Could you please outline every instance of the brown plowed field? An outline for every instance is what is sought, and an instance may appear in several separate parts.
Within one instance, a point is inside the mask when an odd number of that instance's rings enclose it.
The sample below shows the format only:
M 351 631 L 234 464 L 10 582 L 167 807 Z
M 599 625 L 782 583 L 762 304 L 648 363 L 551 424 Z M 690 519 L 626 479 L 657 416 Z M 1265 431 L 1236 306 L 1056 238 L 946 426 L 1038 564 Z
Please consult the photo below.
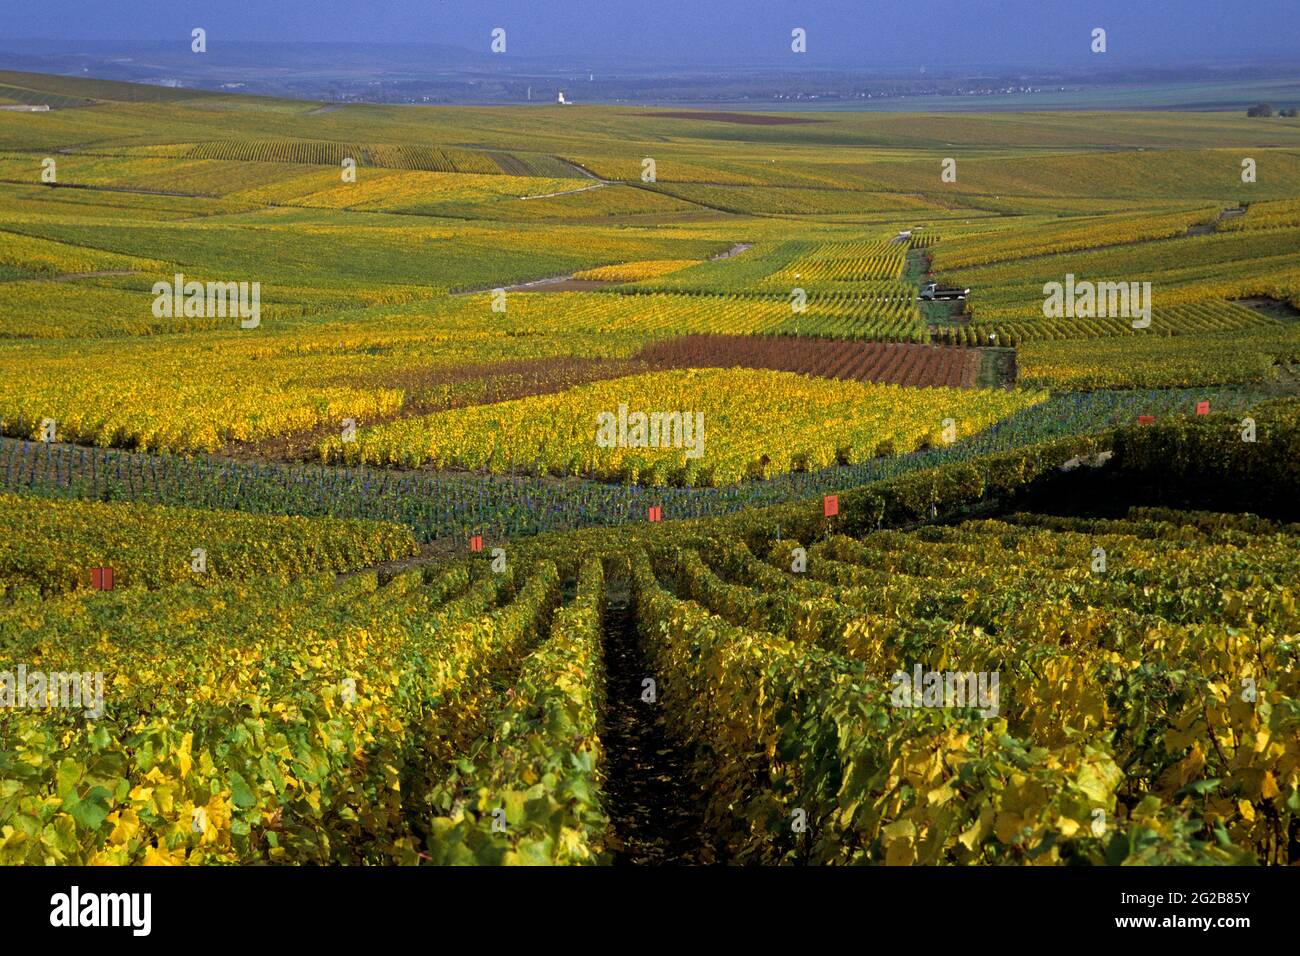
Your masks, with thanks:
M 636 358 L 653 365 L 684 367 L 729 367 L 762 368 L 796 372 L 832 378 L 920 387 L 976 387 L 982 361 L 980 350 L 961 347 L 810 339 L 798 337 L 695 335 L 661 341 L 647 346 Z

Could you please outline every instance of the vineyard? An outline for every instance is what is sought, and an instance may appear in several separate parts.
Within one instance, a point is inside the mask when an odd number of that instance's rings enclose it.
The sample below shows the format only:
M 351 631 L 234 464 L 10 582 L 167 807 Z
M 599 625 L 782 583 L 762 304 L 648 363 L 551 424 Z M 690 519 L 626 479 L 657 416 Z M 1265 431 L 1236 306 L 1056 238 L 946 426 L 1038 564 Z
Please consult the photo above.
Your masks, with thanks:
M 140 504 L 68 501 L 55 503 L 6 494 L 0 495 L 0 525 L 5 530 L 0 548 L 0 587 L 11 589 L 29 585 L 49 593 L 91 588 L 87 567 L 107 566 L 121 569 L 116 585 L 154 588 L 181 582 L 202 583 L 276 575 L 295 576 L 308 571 L 346 571 L 413 555 L 417 550 L 409 528 L 376 522 L 311 519 L 293 516 L 264 516 Z
M 574 273 L 574 279 L 622 283 L 642 281 L 666 275 L 695 264 L 695 260 L 652 260 L 648 261 L 623 263 L 584 270 Z
M 656 342 L 639 352 L 639 357 L 648 361 L 701 366 L 765 368 L 830 378 L 915 387 L 976 387 L 982 364 L 981 353 L 973 349 L 943 348 L 912 344 L 887 344 L 868 342 L 811 340 L 801 338 L 712 335 L 696 335 Z
M 920 390 L 825 379 L 767 370 L 699 370 L 651 373 L 582 386 L 563 392 L 415 417 L 359 431 L 351 441 L 333 437 L 321 446 L 322 459 L 350 464 L 421 466 L 512 473 L 579 475 L 644 484 L 722 485 L 794 471 L 809 471 L 903 453 L 972 435 L 1007 415 L 1043 400 L 1046 395 L 1030 392 L 965 393 L 941 388 Z M 608 416 L 609 442 L 602 441 L 602 416 Z
M 847 242 L 822 244 L 807 254 L 797 257 L 786 267 L 764 280 L 767 284 L 780 287 L 792 287 L 804 284 L 834 286 L 841 283 L 899 279 L 903 271 L 906 249 L 898 243 L 874 242 Z
M 1281 200 L 1254 204 L 1247 208 L 1243 216 L 1221 222 L 1218 227 L 1224 231 L 1295 228 L 1300 225 L 1300 200 Z
M 1202 209 L 1155 216 L 1102 216 L 1091 222 L 1060 224 L 1048 222 L 998 232 L 976 233 L 946 242 L 936 248 L 933 267 L 940 272 L 999 262 L 1087 249 L 1184 236 L 1193 225 L 1214 220 L 1218 209 Z
M 0 98 L 50 111 L 0 110 L 0 865 L 1300 865 L 1300 477 L 1300 126 L 1203 109 L 968 112 L 669 110 L 587 102 L 475 107 L 304 101 L 0 72 Z M 255 316 L 213 306 L 223 288 L 257 287 Z M 1113 284 L 1053 312 L 1052 284 Z
M 198 143 L 182 154 L 187 158 L 245 162 L 268 162 L 339 166 L 345 158 L 351 158 L 359 165 L 397 169 L 463 173 L 498 174 L 504 170 L 488 155 L 472 151 L 403 145 L 357 144 L 293 140 L 262 142 L 234 140 Z
M 694 518 L 731 514 L 752 508 L 832 493 L 840 488 L 1021 449 L 1067 436 L 1098 433 L 1144 416 L 1173 421 L 1192 416 L 1198 403 L 1207 400 L 1214 411 L 1245 415 L 1268 400 L 1267 393 L 1199 389 L 1131 389 L 1059 394 L 1014 414 L 977 435 L 908 455 L 879 458 L 810 472 L 795 472 L 724 487 L 656 487 L 575 480 L 563 483 L 524 475 L 497 478 L 456 472 L 420 473 L 399 470 L 243 462 L 0 440 L 0 480 L 4 489 L 49 498 L 124 500 L 269 514 L 308 515 L 383 521 L 409 526 L 421 542 L 455 539 L 459 543 L 477 532 L 501 541 L 565 529 L 635 525 L 645 520 L 648 507 L 657 506 L 669 518 Z
M 940 335 L 944 340 L 951 338 L 961 345 L 963 336 L 969 335 L 972 344 L 990 342 L 1012 346 L 1037 341 L 1096 339 L 1109 336 L 1158 337 L 1254 330 L 1268 330 L 1281 334 L 1287 331 L 1280 323 L 1256 311 L 1225 301 L 1210 300 L 1188 305 L 1152 309 L 1149 326 L 1139 330 L 1134 328 L 1134 322 L 1142 319 L 1129 317 L 1089 317 L 1050 319 L 1038 316 L 1024 322 L 989 323 L 974 320 L 968 327 L 941 330 Z
M 637 631 L 663 688 L 662 704 L 701 788 L 703 831 L 696 836 L 730 862 L 809 863 L 1294 863 L 1296 699 L 1293 580 L 1300 568 L 1297 527 L 1253 517 L 1143 507 L 1107 520 L 1016 513 L 901 530 L 857 530 L 914 504 L 908 482 L 880 482 L 844 499 L 844 515 L 793 520 L 755 510 L 724 523 L 635 535 L 603 561 L 581 560 L 568 536 L 538 543 L 496 574 L 475 562 L 328 581 L 316 575 L 49 597 L 17 592 L 0 611 L 0 624 L 16 652 L 69 673 L 99 672 L 112 692 L 92 721 L 59 709 L 5 711 L 0 719 L 26 759 L 6 767 L 7 778 L 51 799 L 6 804 L 5 825 L 30 838 L 5 843 L 5 862 L 381 862 L 584 863 L 608 859 L 601 638 L 608 575 L 627 574 Z M 955 706 L 910 679 L 935 667 L 1000 677 Z M 987 479 L 1013 491 L 1083 445 L 1038 446 L 1039 470 L 990 468 Z M 963 477 L 937 502 L 944 510 L 977 490 Z M 186 646 L 184 658 L 157 658 L 159 644 Z M 97 628 L 113 629 L 111 646 L 89 639 Z M 357 741 L 385 759 L 357 761 Z M 125 747 L 146 748 L 146 760 L 125 761 Z M 1147 468 L 1139 443 L 1125 460 Z M 795 535 L 771 537 L 773 519 Z M 575 573 L 572 599 L 560 586 Z M 1214 442 L 1212 421 L 1197 432 Z
M 1300 339 L 1295 328 L 1249 330 L 1230 335 L 1177 336 L 1173 338 L 1143 337 L 1027 343 L 1018 353 L 1024 383 L 1061 388 L 1178 388 L 1194 384 L 1237 385 L 1272 382 L 1280 376 L 1280 370 L 1300 362 Z
M 736 541 L 632 560 L 640 631 L 671 693 L 664 698 L 686 745 L 699 748 L 709 801 L 707 818 L 730 855 L 740 861 L 823 863 L 1054 863 L 1293 862 L 1292 821 L 1279 781 L 1293 779 L 1296 739 L 1294 652 L 1294 574 L 1300 566 L 1295 529 L 1220 515 L 1134 511 L 1126 519 L 1100 521 L 1014 516 L 909 532 L 881 531 L 856 539 L 833 534 L 809 549 L 800 575 L 788 571 L 797 540 L 773 543 L 769 564 Z M 947 699 L 911 679 L 934 668 L 1001 676 L 992 694 Z M 802 835 L 786 825 L 801 809 L 811 824 Z M 1183 590 L 1194 580 L 1215 580 L 1214 591 Z M 1108 555 L 1105 574 L 1094 571 L 1099 547 Z
M 1285 299 L 1297 294 L 1296 251 L 1300 246 L 1300 230 L 1229 231 L 1099 249 L 1042 256 L 944 273 L 945 281 L 980 289 L 980 295 L 971 297 L 970 315 L 977 324 L 1042 316 L 1045 282 L 1062 282 L 1071 274 L 1081 281 L 1151 282 L 1154 314 L 1166 308 L 1251 295 L 1267 295 Z

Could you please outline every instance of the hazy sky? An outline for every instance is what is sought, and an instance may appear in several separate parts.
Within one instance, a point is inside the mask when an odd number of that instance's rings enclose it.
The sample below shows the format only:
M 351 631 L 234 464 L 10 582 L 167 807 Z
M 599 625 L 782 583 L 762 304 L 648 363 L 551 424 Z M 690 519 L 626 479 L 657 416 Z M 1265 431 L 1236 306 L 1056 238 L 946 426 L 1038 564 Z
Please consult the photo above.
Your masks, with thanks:
M 188 45 L 191 27 L 207 28 L 210 46 L 236 40 L 423 42 L 486 50 L 492 27 L 507 28 L 507 55 L 608 55 L 706 61 L 790 56 L 790 29 L 805 27 L 809 52 L 799 65 L 958 61 L 1047 63 L 1086 59 L 1091 28 L 1105 27 L 1112 59 L 1132 66 L 1163 65 L 1188 57 L 1269 58 L 1300 52 L 1300 0 L 94 0 L 21 0 L 8 3 L 0 22 L 0 37 L 45 37 L 65 40 L 170 41 Z

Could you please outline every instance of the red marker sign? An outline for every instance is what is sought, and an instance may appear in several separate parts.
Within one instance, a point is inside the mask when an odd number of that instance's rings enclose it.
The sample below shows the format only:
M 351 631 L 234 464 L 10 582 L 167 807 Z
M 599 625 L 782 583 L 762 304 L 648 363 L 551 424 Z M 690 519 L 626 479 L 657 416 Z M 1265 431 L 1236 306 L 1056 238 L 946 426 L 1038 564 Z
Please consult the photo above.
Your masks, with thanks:
M 825 517 L 836 516 L 839 512 L 838 495 L 829 495 L 824 497 L 823 502 L 823 512 Z
M 1196 406 L 1196 415 L 1208 415 L 1210 411 L 1210 403 L 1207 401 L 1199 401 Z
M 1148 425 L 1153 424 L 1155 420 L 1154 416 L 1146 415 L 1141 415 L 1137 418 L 1140 425 Z
M 662 506 L 653 506 L 648 508 L 648 520 L 651 522 L 658 522 L 662 521 Z
M 482 535 L 472 535 L 469 540 L 469 549 L 473 552 L 481 552 L 483 548 L 483 539 Z
M 114 573 L 112 567 L 97 567 L 91 569 L 91 575 L 92 587 L 98 590 L 112 590 L 114 586 Z

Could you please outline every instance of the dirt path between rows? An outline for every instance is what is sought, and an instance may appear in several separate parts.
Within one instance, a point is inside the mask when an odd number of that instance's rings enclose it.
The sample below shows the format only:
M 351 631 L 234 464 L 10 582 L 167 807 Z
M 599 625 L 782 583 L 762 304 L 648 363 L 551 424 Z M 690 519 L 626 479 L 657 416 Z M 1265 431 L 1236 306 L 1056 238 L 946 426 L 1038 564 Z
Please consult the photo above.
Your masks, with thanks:
M 604 653 L 607 682 L 607 705 L 600 737 L 607 757 L 605 790 L 615 865 L 694 865 L 714 862 L 713 852 L 704 836 L 702 809 L 703 795 L 692 783 L 688 755 L 671 740 L 662 703 L 648 703 L 642 700 L 644 678 L 657 678 L 640 645 L 627 592 L 611 590 L 604 625 Z

